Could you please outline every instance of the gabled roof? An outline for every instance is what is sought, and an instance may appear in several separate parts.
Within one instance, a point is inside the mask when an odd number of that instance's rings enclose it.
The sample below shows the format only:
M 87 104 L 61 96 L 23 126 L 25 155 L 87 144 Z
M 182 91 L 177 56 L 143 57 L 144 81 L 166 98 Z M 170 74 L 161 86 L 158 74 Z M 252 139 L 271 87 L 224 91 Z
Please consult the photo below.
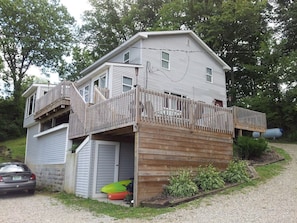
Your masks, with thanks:
M 158 31 L 144 32 L 140 32 L 135 35 L 125 42 L 107 54 L 82 71 L 80 73 L 85 75 L 87 74 L 109 60 L 115 56 L 123 50 L 127 48 L 131 45 L 142 39 L 146 39 L 150 36 L 155 36 L 174 35 L 187 34 L 191 36 L 210 56 L 220 64 L 225 71 L 228 71 L 232 69 L 204 42 L 192 31 L 190 30 L 179 30 L 175 31 Z

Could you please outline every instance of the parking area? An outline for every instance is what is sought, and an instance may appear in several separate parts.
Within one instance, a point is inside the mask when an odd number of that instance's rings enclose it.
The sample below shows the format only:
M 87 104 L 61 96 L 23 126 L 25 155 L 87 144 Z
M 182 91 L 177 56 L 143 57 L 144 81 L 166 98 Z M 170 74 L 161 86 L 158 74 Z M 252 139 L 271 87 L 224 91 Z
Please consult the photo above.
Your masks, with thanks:
M 63 205 L 57 200 L 48 196 L 41 194 L 37 193 L 34 195 L 30 195 L 24 192 L 18 192 L 16 193 L 0 194 L 0 216 L 1 222 L 6 223 L 38 223 L 42 222 L 45 223 L 69 223 L 67 222 L 76 223 L 89 223 L 108 222 L 112 219 L 107 216 L 95 216 L 87 211 L 76 209 L 70 208 Z

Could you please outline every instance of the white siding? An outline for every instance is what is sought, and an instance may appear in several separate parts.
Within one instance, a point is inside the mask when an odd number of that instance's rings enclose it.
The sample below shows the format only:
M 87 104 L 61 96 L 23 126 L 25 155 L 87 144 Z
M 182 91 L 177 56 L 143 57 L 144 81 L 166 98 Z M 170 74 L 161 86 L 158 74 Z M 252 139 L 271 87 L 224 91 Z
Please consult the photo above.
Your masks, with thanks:
M 118 66 L 113 66 L 113 70 L 112 85 L 112 97 L 118 96 L 119 95 L 123 93 L 123 76 L 127 77 L 132 78 L 132 85 L 135 85 L 136 83 L 135 72 L 135 68 L 126 67 Z
M 90 173 L 90 169 L 91 149 L 91 141 L 89 141 L 77 154 L 77 174 L 75 190 L 75 194 L 78 196 L 84 197 L 85 198 L 89 197 L 89 187 Z
M 67 137 L 68 128 L 63 128 L 56 131 L 53 131 L 47 134 L 40 136 L 37 137 L 38 151 L 38 157 L 36 157 L 35 163 L 38 164 L 61 164 L 65 163 L 66 157 L 67 146 L 67 142 L 68 136 Z
M 65 163 L 67 147 L 67 140 L 68 136 L 67 135 L 68 129 L 66 125 L 62 128 L 56 127 L 57 130 L 51 129 L 50 131 L 41 133 L 38 134 L 39 126 L 38 124 L 27 129 L 27 134 L 26 157 L 26 162 L 30 164 L 63 164 Z
M 116 56 L 110 60 L 110 62 L 123 63 L 123 57 L 124 53 L 125 53 L 129 51 L 130 61 L 129 59 L 129 64 L 139 64 L 143 63 L 141 61 L 141 43 L 140 41 L 134 44 L 130 47 L 129 48 L 124 50 L 121 52 Z
M 159 91 L 167 91 L 180 94 L 196 100 L 200 100 L 208 103 L 212 103 L 213 99 L 223 100 L 225 107 L 226 105 L 225 73 L 220 64 L 219 64 L 194 41 L 190 36 L 184 35 L 178 35 L 174 36 L 153 36 L 143 41 L 143 62 L 144 68 L 139 71 L 139 82 L 143 87 L 146 80 L 140 78 L 145 78 L 145 72 L 148 76 L 148 80 L 147 85 L 148 89 Z M 162 51 L 169 53 L 170 61 L 170 69 L 168 70 L 161 67 L 161 55 Z M 207 67 L 211 68 L 213 72 L 213 83 L 206 82 L 206 69 Z
M 38 158 L 39 154 L 38 140 L 33 136 L 36 135 L 38 132 L 39 128 L 39 124 L 37 122 L 36 125 L 32 126 L 31 127 L 27 129 L 26 147 L 26 157 L 25 162 L 30 165 L 30 164 L 34 164 Z
M 98 146 L 97 159 L 97 165 L 96 184 L 96 188 L 95 193 L 100 193 L 101 188 L 107 184 L 114 182 L 114 175 L 116 163 L 115 162 L 116 149 L 116 145 L 99 144 Z

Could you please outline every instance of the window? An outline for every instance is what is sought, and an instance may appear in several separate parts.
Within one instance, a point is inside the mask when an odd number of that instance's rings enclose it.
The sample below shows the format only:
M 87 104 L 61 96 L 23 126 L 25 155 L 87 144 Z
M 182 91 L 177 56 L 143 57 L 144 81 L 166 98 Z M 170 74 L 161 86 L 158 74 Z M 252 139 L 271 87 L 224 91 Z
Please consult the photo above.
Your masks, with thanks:
M 130 58 L 129 53 L 130 52 L 126 52 L 124 55 L 123 62 L 125 63 L 129 63 Z
M 27 117 L 34 114 L 35 109 L 36 93 L 33 94 L 29 97 L 27 99 L 27 106 L 26 115 Z
M 215 106 L 223 107 L 223 101 L 222 100 L 214 99 L 214 101 L 213 102 Z
M 95 85 L 99 88 L 105 88 L 107 87 L 106 78 L 106 74 L 102 75 L 98 78 L 100 79 L 98 79 L 93 82 L 94 83 L 94 87 Z
M 79 90 L 80 94 L 83 98 L 85 101 L 85 102 L 89 102 L 89 85 L 88 85 L 84 87 Z
M 127 77 L 123 76 L 123 92 L 124 92 L 128 91 L 132 89 L 132 78 Z
M 164 107 L 176 110 L 182 110 L 182 104 L 183 104 L 181 99 L 179 98 L 186 98 L 186 96 L 183 96 L 179 94 L 167 92 L 166 91 L 163 93 L 174 96 L 176 97 L 171 97 L 167 98 L 166 96 L 165 100 L 165 104 Z
M 213 81 L 212 73 L 212 69 L 210 68 L 206 68 L 206 81 L 212 83 Z
M 106 75 L 103 75 L 99 77 L 99 85 L 97 85 L 101 88 L 106 88 L 107 87 L 106 80 Z
M 168 65 L 170 65 L 169 60 L 169 53 L 163 52 L 162 53 L 162 67 L 166 69 L 169 69 L 170 66 Z

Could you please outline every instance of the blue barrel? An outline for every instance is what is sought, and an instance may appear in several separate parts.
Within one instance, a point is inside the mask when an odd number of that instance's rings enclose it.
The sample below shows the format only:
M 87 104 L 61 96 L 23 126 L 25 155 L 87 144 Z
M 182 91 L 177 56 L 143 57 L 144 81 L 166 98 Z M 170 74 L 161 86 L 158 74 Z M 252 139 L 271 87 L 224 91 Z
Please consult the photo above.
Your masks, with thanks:
M 273 128 L 271 129 L 267 129 L 262 135 L 264 138 L 278 138 L 282 136 L 283 134 L 283 129 L 279 128 Z M 253 132 L 252 135 L 255 138 L 259 138 L 261 135 L 259 132 Z

